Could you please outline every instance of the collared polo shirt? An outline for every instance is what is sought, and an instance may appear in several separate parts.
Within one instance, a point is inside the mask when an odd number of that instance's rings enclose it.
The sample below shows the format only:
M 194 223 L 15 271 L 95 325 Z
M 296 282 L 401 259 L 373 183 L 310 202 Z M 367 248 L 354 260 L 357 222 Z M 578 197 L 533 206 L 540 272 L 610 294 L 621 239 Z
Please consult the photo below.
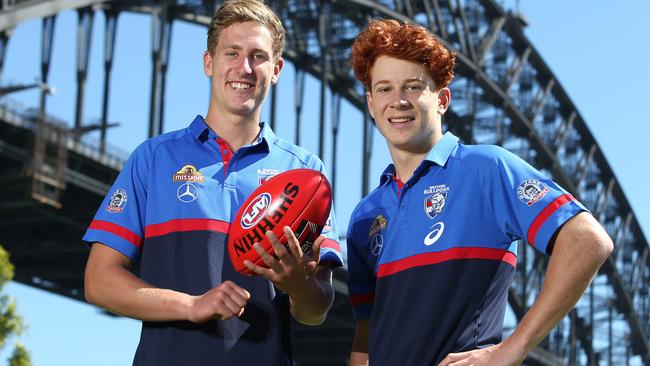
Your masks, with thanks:
M 395 170 L 392 164 L 382 173 L 380 185 L 359 203 L 352 214 L 347 234 L 350 299 L 356 319 L 370 319 L 369 354 L 371 365 L 427 365 L 439 363 L 447 354 L 489 346 L 500 342 L 508 291 L 516 265 L 516 240 L 524 239 L 541 252 L 551 251 L 549 244 L 555 232 L 569 219 L 586 209 L 562 188 L 515 155 L 497 146 L 459 144 L 456 136 L 447 132 L 434 147 L 400 190 L 394 178 Z
M 133 152 L 98 210 L 83 239 L 90 243 L 98 242 L 117 250 L 133 261 L 139 261 L 141 278 L 154 286 L 199 295 L 229 279 L 252 294 L 243 316 L 222 321 L 216 320 L 201 324 L 186 322 L 143 322 L 141 337 L 134 361 L 134 365 L 247 365 L 258 364 L 291 365 L 288 298 L 277 290 L 270 281 L 258 276 L 242 276 L 234 270 L 228 257 L 226 233 L 240 206 L 262 182 L 283 171 L 299 168 L 307 168 L 324 171 L 322 162 L 309 152 L 276 136 L 270 128 L 262 123 L 260 134 L 254 142 L 233 152 L 227 144 L 209 128 L 201 116 L 197 116 L 189 127 L 147 140 Z M 324 243 L 321 250 L 321 262 L 335 267 L 343 264 L 332 210 Z

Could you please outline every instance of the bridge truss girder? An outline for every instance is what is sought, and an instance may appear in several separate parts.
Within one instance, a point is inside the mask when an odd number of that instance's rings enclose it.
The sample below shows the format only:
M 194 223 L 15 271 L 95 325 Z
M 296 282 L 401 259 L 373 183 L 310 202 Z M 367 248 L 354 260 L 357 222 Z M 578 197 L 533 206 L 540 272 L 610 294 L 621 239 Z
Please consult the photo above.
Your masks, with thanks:
M 645 365 L 650 365 L 648 337 L 650 330 L 650 262 L 648 244 L 614 174 L 584 121 L 562 87 L 538 53 L 523 34 L 523 24 L 517 14 L 506 12 L 493 0 L 383 0 L 379 1 L 359 0 L 277 0 L 268 2 L 283 18 L 289 36 L 285 57 L 293 63 L 300 74 L 309 73 L 321 82 L 321 109 L 319 125 L 319 154 L 324 155 L 325 89 L 363 111 L 365 107 L 364 90 L 353 78 L 347 62 L 352 39 L 371 17 L 389 17 L 424 25 L 430 29 L 458 54 L 457 76 L 451 87 L 455 100 L 446 118 L 446 125 L 467 143 L 491 143 L 504 146 L 551 176 L 587 206 L 608 231 L 616 245 L 614 253 L 605 264 L 588 293 L 543 343 L 538 356 L 531 356 L 530 363 L 553 364 L 548 352 L 571 363 L 622 363 L 637 355 Z M 92 12 L 101 10 L 115 20 L 121 11 L 151 13 L 159 26 L 153 27 L 152 78 L 150 136 L 163 131 L 162 103 L 172 21 L 181 20 L 206 25 L 219 1 L 180 0 L 158 1 L 18 0 L 1 3 L 0 11 L 0 73 L 4 59 L 7 39 L 16 25 L 33 18 L 51 19 L 65 9 L 79 9 L 80 27 L 92 27 Z M 544 275 L 545 259 L 521 242 L 518 271 L 509 296 L 510 305 L 519 319 L 534 301 Z M 364 112 L 363 159 L 363 193 L 367 193 L 371 137 L 368 118 Z M 103 147 L 107 128 L 108 90 L 112 52 L 105 52 L 105 94 L 101 129 Z M 85 66 L 81 58 L 78 62 L 78 87 L 77 124 L 72 136 L 80 134 Z M 305 88 L 296 87 L 297 132 L 300 126 L 300 105 Z M 331 105 L 333 136 L 339 126 L 337 101 Z M 79 56 L 87 52 L 89 40 L 79 36 Z M 112 50 L 116 20 L 107 33 L 113 32 L 113 37 L 107 37 L 106 49 Z M 275 90 L 271 98 L 271 125 L 275 122 Z M 45 110 L 45 96 L 41 97 L 41 109 Z M 608 324 L 605 330 L 598 324 Z

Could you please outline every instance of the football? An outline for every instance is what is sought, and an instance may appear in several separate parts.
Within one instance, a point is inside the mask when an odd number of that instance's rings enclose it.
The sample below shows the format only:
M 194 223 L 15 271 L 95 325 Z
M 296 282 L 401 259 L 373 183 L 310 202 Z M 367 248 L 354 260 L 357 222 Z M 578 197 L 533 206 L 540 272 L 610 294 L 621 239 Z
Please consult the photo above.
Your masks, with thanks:
M 259 243 L 266 251 L 273 255 L 274 251 L 265 234 L 269 230 L 273 232 L 284 245 L 288 244 L 282 228 L 289 226 L 300 243 L 303 253 L 309 253 L 314 242 L 320 234 L 328 219 L 332 203 L 332 192 L 329 182 L 321 172 L 310 169 L 294 169 L 279 174 L 262 183 L 247 199 L 239 209 L 229 228 L 228 235 L 228 246 L 229 256 L 235 270 L 242 274 L 249 275 L 255 274 L 244 265 L 244 261 L 249 260 L 258 266 L 269 268 L 252 246 L 255 242 Z

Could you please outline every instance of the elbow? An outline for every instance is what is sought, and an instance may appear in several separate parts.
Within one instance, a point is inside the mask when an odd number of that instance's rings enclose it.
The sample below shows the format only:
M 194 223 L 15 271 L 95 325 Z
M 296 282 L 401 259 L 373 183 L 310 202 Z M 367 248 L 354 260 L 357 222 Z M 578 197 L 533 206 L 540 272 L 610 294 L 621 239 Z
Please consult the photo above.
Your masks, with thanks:
M 590 240 L 593 244 L 594 254 L 601 262 L 605 262 L 612 253 L 614 249 L 614 245 L 613 242 L 603 227 L 599 225 L 595 230 L 591 230 Z
M 84 279 L 84 296 L 87 303 L 96 305 L 96 295 L 95 290 L 93 286 L 92 280 L 90 280 L 88 275 L 86 274 L 85 278 Z
M 100 296 L 99 292 L 100 292 L 98 287 L 97 280 L 87 268 L 84 277 L 84 296 L 86 301 L 90 304 L 96 305 L 100 306 Z
M 323 316 L 317 317 L 301 317 L 293 316 L 296 321 L 303 325 L 308 326 L 318 326 L 322 324 L 323 324 L 326 319 L 326 314 L 321 315 Z

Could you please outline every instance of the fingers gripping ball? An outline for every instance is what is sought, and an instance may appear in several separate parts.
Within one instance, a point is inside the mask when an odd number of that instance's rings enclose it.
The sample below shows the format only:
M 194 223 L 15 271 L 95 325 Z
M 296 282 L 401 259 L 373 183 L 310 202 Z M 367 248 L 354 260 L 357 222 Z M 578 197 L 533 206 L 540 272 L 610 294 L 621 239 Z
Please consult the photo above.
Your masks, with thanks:
M 259 266 L 267 267 L 263 260 L 253 248 L 253 243 L 258 242 L 269 254 L 274 254 L 271 244 L 266 237 L 265 233 L 270 230 L 277 236 L 281 243 L 288 244 L 283 231 L 283 226 L 289 226 L 300 243 L 303 252 L 308 254 L 313 243 L 320 234 L 329 216 L 332 202 L 332 193 L 330 185 L 325 176 L 318 171 L 309 169 L 294 169 L 282 173 L 261 184 L 248 198 L 242 205 L 230 226 L 228 234 L 228 249 L 230 258 L 235 270 L 246 275 L 254 275 L 244 264 L 245 259 Z

